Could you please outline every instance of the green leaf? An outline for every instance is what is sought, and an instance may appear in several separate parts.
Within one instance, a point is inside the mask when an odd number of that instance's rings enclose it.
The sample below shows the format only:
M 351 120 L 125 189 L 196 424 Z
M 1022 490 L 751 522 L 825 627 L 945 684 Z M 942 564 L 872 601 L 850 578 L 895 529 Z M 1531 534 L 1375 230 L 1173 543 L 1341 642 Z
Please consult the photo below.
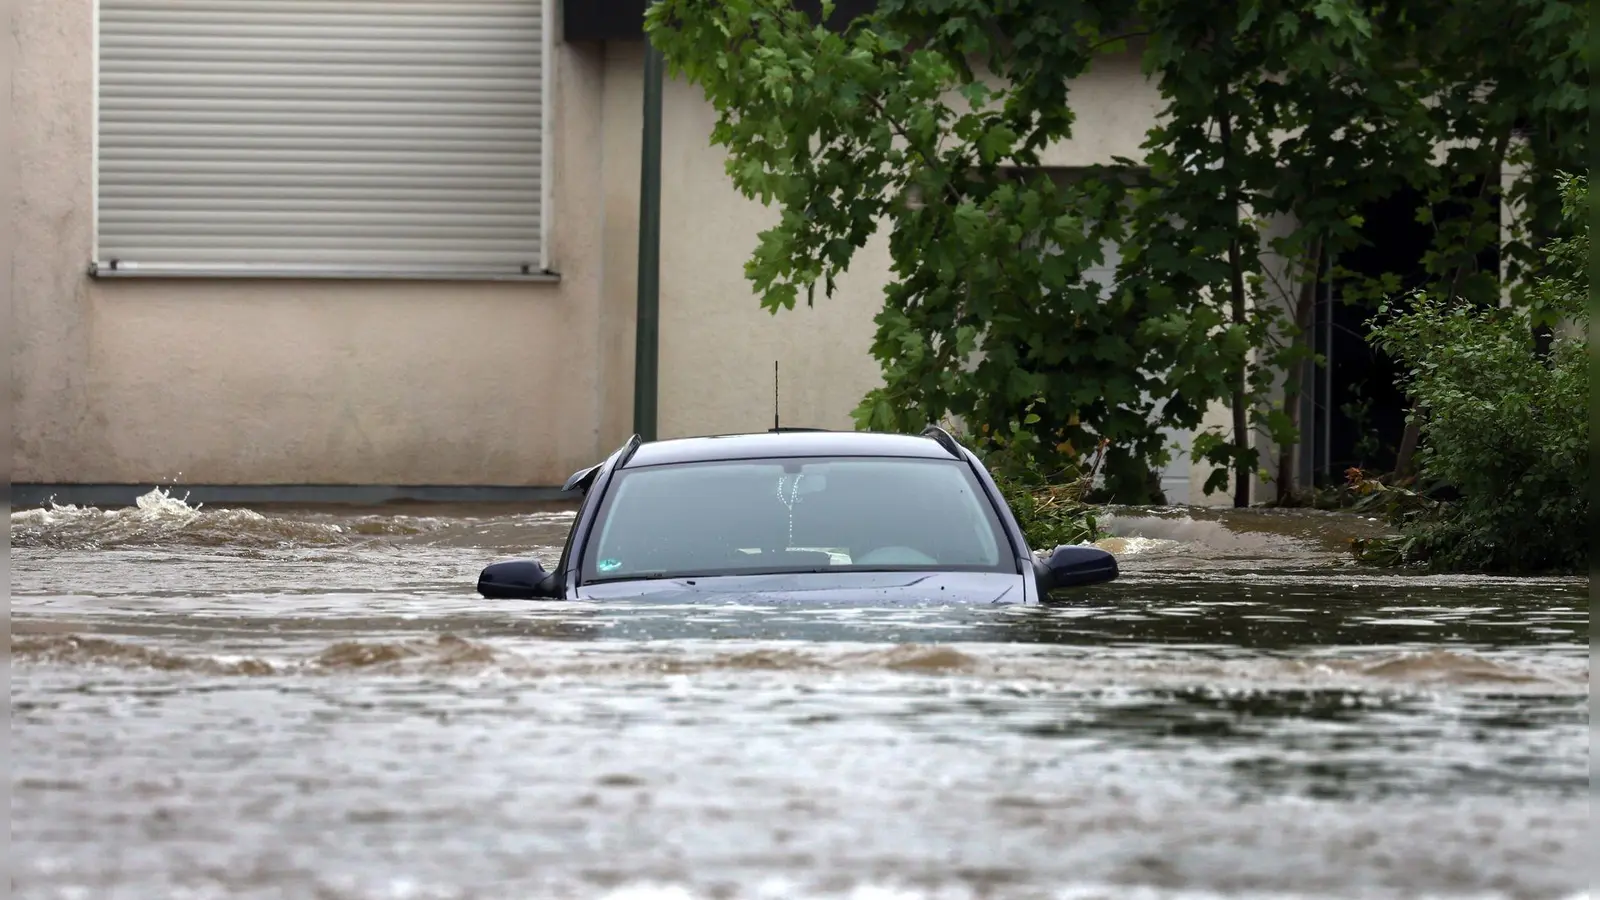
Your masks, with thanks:
M 979 157 L 986 163 L 993 163 L 1010 155 L 1019 135 L 1008 126 L 1003 124 L 993 124 L 986 129 L 978 140 Z

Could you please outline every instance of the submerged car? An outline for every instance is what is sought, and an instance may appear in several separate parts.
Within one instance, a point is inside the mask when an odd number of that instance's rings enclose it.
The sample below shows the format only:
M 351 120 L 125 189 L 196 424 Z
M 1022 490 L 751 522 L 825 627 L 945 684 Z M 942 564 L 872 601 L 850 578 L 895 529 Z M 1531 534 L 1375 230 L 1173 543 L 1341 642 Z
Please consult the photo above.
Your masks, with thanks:
M 775 428 L 772 432 L 642 442 L 635 436 L 603 462 L 574 474 L 564 488 L 584 496 L 556 569 L 547 572 L 538 561 L 516 560 L 488 565 L 476 586 L 485 598 L 804 604 L 921 605 L 971 604 L 1038 605 L 1054 592 L 1114 580 L 1119 573 L 1115 556 L 1095 547 L 1062 545 L 1043 555 L 1033 551 L 986 467 L 948 432 L 935 426 L 918 435 Z

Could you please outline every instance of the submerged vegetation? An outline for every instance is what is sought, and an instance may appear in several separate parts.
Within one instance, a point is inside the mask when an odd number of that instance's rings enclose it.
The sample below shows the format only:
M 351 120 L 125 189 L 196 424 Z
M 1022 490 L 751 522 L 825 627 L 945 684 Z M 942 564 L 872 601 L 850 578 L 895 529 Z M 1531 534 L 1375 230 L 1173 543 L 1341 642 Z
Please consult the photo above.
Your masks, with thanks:
M 1016 517 L 1031 549 L 1047 552 L 1058 546 L 1093 542 L 1106 536 L 1099 526 L 1094 506 L 1083 502 L 1085 480 L 1051 484 L 1048 480 L 996 475 L 996 483 Z
M 956 438 L 982 461 L 1014 514 L 1032 550 L 1047 552 L 1057 546 L 1093 542 L 1106 536 L 1098 524 L 1097 506 L 1087 501 L 1107 449 L 1103 441 L 1084 466 L 1049 470 L 1038 465 L 1037 436 L 1028 429 L 1037 415 L 1029 405 L 1020 419 L 1011 421 L 1003 431 L 981 426 L 977 435 L 964 434 L 954 423 L 946 423 Z
M 1590 397 L 1588 181 L 1584 176 L 1562 179 L 1563 218 L 1571 233 L 1549 245 L 1545 268 L 1532 281 L 1528 305 L 1478 307 L 1426 292 L 1409 296 L 1405 305 L 1387 308 L 1371 339 L 1405 365 L 1404 385 L 1421 414 L 1415 414 L 1422 441 L 1415 484 L 1408 488 L 1355 474 L 1350 482 L 1400 529 L 1400 537 L 1355 544 L 1357 558 L 1377 564 L 1425 566 L 1456 571 L 1581 571 L 1589 552 Z M 1540 329 L 1546 330 L 1547 346 L 1540 347 Z

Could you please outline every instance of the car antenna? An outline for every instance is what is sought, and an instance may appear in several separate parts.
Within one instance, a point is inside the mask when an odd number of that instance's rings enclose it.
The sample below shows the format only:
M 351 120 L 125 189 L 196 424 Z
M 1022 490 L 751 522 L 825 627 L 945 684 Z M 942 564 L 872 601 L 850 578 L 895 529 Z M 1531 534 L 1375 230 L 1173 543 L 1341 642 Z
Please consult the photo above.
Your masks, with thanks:
M 774 424 L 773 428 L 774 432 L 780 431 L 779 416 L 779 382 L 778 371 L 779 361 L 775 359 L 774 362 Z

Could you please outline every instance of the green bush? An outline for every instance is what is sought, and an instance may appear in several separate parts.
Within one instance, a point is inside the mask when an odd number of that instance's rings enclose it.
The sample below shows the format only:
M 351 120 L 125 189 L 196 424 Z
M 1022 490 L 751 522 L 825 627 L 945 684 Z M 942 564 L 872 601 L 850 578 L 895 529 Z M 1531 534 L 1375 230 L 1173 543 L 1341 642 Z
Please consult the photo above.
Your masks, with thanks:
M 1357 545 L 1357 557 L 1370 562 L 1426 566 L 1436 570 L 1521 572 L 1581 570 L 1588 555 L 1589 416 L 1587 179 L 1573 176 L 1562 181 L 1564 216 L 1574 236 L 1552 243 L 1544 271 L 1532 286 L 1532 303 L 1516 307 L 1475 308 L 1446 297 L 1415 294 L 1406 310 L 1383 309 L 1371 340 L 1403 365 L 1405 388 L 1424 410 L 1417 490 L 1396 498 L 1390 518 L 1402 534 L 1395 540 Z M 1536 351 L 1534 326 L 1559 322 L 1547 354 Z

